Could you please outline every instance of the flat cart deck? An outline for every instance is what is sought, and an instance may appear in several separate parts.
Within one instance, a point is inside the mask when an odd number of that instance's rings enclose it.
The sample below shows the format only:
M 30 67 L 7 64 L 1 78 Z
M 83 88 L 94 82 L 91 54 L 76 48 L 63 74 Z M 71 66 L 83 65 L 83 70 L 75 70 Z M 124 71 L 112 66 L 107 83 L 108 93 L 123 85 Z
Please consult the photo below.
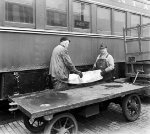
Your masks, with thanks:
M 104 83 L 97 85 L 73 89 L 59 92 L 56 94 L 50 91 L 51 90 L 46 90 L 42 92 L 29 94 L 28 95 L 12 97 L 11 100 L 16 103 L 17 103 L 18 107 L 25 115 L 24 121 L 27 128 L 34 132 L 45 129 L 45 134 L 49 133 L 50 134 L 53 132 L 51 131 L 56 131 L 56 134 L 58 133 L 63 134 L 76 134 L 77 132 L 77 123 L 75 119 L 68 111 L 79 108 L 92 105 L 92 104 L 96 104 L 110 100 L 112 100 L 118 98 L 123 98 L 122 101 L 122 106 L 125 117 L 129 120 L 132 121 L 137 119 L 140 113 L 141 107 L 140 99 L 137 95 L 142 93 L 147 89 L 143 86 L 130 84 L 128 83 L 120 83 L 112 82 L 110 83 Z M 34 120 L 36 119 L 40 122 L 44 122 L 42 125 L 35 129 L 35 127 L 29 126 L 29 122 L 30 120 Z M 67 128 L 63 126 L 56 129 L 54 126 L 55 125 L 58 127 L 58 121 L 61 122 L 66 125 L 69 121 L 69 124 L 70 128 L 68 130 Z M 48 126 L 44 127 L 45 123 L 44 120 L 49 120 Z M 61 113 L 60 115 L 58 114 Z

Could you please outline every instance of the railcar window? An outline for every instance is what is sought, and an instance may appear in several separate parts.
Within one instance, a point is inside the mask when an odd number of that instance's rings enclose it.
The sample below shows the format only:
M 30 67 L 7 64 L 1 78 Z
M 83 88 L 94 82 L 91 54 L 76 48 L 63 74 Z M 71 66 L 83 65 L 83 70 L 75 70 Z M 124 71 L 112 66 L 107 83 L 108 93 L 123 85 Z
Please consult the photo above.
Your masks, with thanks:
M 132 14 L 131 15 L 131 27 L 134 27 L 140 24 L 140 15 Z M 137 36 L 138 34 L 137 30 L 131 30 L 131 36 Z
M 125 12 L 118 11 L 114 11 L 114 34 L 119 35 L 123 35 L 123 28 L 125 27 L 125 23 L 126 21 L 125 20 L 126 16 Z
M 143 24 L 145 24 L 150 23 L 150 18 L 148 17 L 143 17 Z
M 148 36 L 149 38 L 150 34 L 150 26 L 148 27 L 143 28 L 143 36 L 146 36 L 144 37 Z M 150 25 L 150 18 L 148 17 L 144 17 L 143 15 L 143 24 L 145 24 L 149 23 Z
M 33 23 L 33 0 L 5 0 L 5 21 L 17 22 L 26 23 Z
M 46 9 L 47 21 L 47 25 L 54 26 L 68 27 L 67 26 L 67 0 L 46 0 Z
M 86 3 L 77 2 L 73 2 L 73 10 L 74 24 L 74 28 L 83 29 L 80 31 L 84 31 L 85 30 L 86 32 L 87 28 L 89 31 L 90 27 L 90 22 L 91 24 L 90 20 L 90 16 L 91 18 L 90 13 L 90 5 Z
M 99 7 L 97 9 L 97 29 L 98 33 L 107 34 L 111 34 L 111 10 L 109 8 Z

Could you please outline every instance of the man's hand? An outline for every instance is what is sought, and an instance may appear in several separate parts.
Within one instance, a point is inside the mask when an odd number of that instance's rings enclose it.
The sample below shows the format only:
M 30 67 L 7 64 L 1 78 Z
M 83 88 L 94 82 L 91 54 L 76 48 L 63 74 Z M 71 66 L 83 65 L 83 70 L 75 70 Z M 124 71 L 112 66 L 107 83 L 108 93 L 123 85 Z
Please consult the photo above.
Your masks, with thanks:
M 106 72 L 104 69 L 101 73 L 101 76 L 103 76 L 107 73 Z
M 92 71 L 95 70 L 97 69 L 95 68 L 97 67 L 93 66 Z
M 81 71 L 78 71 L 78 75 L 80 76 L 81 79 L 83 76 L 83 75 Z

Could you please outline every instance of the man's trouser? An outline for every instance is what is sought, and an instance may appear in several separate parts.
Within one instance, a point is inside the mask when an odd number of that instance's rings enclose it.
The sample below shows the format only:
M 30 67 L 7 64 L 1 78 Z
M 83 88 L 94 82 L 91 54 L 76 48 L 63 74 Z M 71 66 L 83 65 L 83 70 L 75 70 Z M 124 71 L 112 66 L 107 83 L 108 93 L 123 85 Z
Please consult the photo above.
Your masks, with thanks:
M 111 70 L 110 72 L 106 72 L 106 74 L 104 74 L 103 79 L 103 81 L 107 82 L 111 82 L 113 79 L 113 75 Z
M 62 81 L 60 81 L 53 77 L 51 77 L 51 80 L 53 84 L 53 87 L 54 91 L 61 91 L 68 90 L 69 86 L 68 88 L 68 83 L 66 83 Z

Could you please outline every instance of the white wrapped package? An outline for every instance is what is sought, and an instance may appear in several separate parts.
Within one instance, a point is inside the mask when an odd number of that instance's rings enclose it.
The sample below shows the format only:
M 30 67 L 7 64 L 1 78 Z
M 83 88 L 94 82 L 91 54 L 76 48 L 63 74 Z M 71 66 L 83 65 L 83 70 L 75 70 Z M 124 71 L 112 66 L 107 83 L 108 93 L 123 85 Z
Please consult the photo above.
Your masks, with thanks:
M 102 79 L 104 78 L 100 75 L 101 71 L 102 70 L 96 70 L 92 71 L 82 72 L 83 73 L 83 77 L 81 78 L 80 79 L 79 75 L 75 74 L 70 74 L 69 77 L 68 83 L 72 84 L 76 84 L 89 83 L 97 81 Z

